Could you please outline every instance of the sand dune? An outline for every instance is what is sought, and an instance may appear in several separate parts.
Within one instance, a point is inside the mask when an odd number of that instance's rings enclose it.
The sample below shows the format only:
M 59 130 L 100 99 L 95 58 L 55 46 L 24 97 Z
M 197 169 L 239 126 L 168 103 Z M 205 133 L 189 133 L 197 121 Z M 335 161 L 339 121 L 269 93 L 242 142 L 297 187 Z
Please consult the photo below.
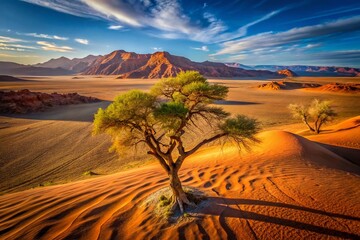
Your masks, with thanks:
M 356 239 L 360 238 L 360 192 L 358 188 L 360 181 L 360 167 L 346 160 L 345 156 L 341 156 L 314 142 L 294 134 L 282 131 L 268 131 L 260 134 L 261 143 L 250 153 L 239 155 L 237 149 L 233 147 L 220 148 L 215 146 L 203 149 L 187 161 L 180 173 L 184 185 L 198 188 L 208 194 L 209 198 L 195 210 L 189 212 L 189 216 L 177 223 L 169 224 L 153 214 L 154 206 L 144 204 L 144 200 L 151 194 L 168 185 L 165 173 L 156 164 L 111 175 L 57 186 L 38 188 L 0 196 L 0 239 L 178 239 L 300 239 L 339 238 Z M 328 133 L 328 138 L 335 137 L 345 131 L 350 138 L 356 136 L 359 127 L 351 126 L 354 121 L 343 123 L 351 128 Z
M 358 83 L 345 83 L 347 84 L 339 83 L 330 83 L 317 88 L 310 88 L 306 90 L 315 91 L 333 92 L 336 93 L 347 93 L 356 94 L 360 93 L 360 84 Z
M 310 139 L 314 141 L 325 143 L 333 145 L 348 147 L 353 148 L 360 149 L 360 116 L 358 116 L 347 120 L 327 129 L 322 134 L 318 135 L 309 136 Z M 350 129 L 353 134 L 348 134 Z

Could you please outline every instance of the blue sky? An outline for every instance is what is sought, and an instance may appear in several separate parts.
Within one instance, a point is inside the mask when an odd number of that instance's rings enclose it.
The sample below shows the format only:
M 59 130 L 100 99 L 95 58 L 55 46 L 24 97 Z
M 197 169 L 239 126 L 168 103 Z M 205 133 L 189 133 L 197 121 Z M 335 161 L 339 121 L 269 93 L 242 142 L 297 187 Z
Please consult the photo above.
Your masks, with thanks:
M 33 0 L 0 0 L 0 61 L 9 61 L 29 64 L 46 61 L 50 59 L 65 56 L 70 58 L 83 57 L 89 54 L 102 55 L 118 49 L 140 53 L 150 53 L 158 51 L 167 51 L 173 54 L 184 56 L 195 61 L 237 62 L 250 65 L 263 64 L 292 65 L 296 64 L 313 65 L 330 65 L 360 67 L 360 0 L 314 0 L 285 1 L 273 0 L 197 1 L 191 0 Z

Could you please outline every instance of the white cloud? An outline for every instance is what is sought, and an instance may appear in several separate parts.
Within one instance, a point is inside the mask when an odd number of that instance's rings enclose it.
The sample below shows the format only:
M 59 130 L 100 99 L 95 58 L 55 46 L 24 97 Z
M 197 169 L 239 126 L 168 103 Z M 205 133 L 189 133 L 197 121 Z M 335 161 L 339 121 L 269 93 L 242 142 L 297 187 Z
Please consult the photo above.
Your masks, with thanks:
M 68 38 L 67 37 L 63 37 L 55 35 L 42 34 L 34 33 L 25 33 L 21 34 L 20 32 L 20 35 L 31 36 L 31 37 L 42 38 L 47 39 L 64 40 L 68 40 Z
M 120 25 L 110 25 L 108 28 L 108 29 L 113 30 L 118 30 L 124 27 Z
M 310 40 L 314 38 L 323 38 L 331 35 L 360 30 L 360 15 L 355 17 L 347 18 L 321 24 L 291 29 L 287 31 L 276 33 L 271 32 L 267 32 L 248 37 L 243 38 L 236 40 L 225 42 L 221 44 L 221 49 L 213 55 L 233 54 L 237 54 L 246 51 L 262 48 L 269 48 L 297 43 L 300 43 L 305 40 Z
M 15 38 L 8 37 L 2 36 L 0 36 L 0 43 L 5 43 L 20 42 L 25 42 L 24 40 Z
M 19 44 L 5 43 L 1 43 L 0 41 L 0 48 L 4 50 L 15 50 L 16 48 L 16 51 L 24 51 L 26 49 L 37 49 L 36 47 L 23 45 Z M 13 48 L 11 49 L 4 49 L 6 48 Z
M 84 39 L 76 38 L 75 41 L 81 44 L 88 45 L 89 43 L 90 42 L 86 39 Z
M 5 46 L 1 46 L 0 44 L 0 50 L 11 51 L 22 51 L 20 52 L 25 51 L 27 51 L 25 49 L 12 47 Z
M 119 2 L 106 0 L 101 1 L 93 0 L 83 0 L 83 2 L 87 4 L 91 9 L 99 14 L 99 16 L 105 16 L 109 18 L 112 18 L 121 22 L 128 24 L 132 26 L 139 26 L 143 25 L 139 22 L 139 20 L 133 17 L 132 12 L 134 11 L 129 11 L 127 10 L 132 10 L 128 8 L 127 4 L 124 4 L 124 2 L 120 1 Z
M 198 50 L 208 52 L 209 50 L 207 46 L 203 46 L 201 47 L 195 48 L 197 47 L 193 48 L 191 49 Z
M 143 27 L 147 27 L 160 32 L 149 32 L 153 35 L 164 38 L 185 38 L 200 42 L 212 43 L 221 42 L 245 36 L 248 28 L 258 23 L 268 19 L 291 7 L 286 7 L 272 12 L 263 16 L 256 20 L 244 25 L 231 33 L 225 23 L 210 12 L 203 14 L 201 21 L 207 24 L 200 24 L 197 19 L 192 19 L 183 9 L 179 0 L 143 0 L 139 1 L 129 0 L 104 0 L 100 1 L 96 0 L 67 1 L 51 0 L 22 0 L 27 2 L 39 5 L 70 14 L 84 17 L 99 18 L 112 23 L 120 23 L 117 25 L 110 26 L 109 29 L 116 30 L 121 26 L 126 25 L 138 28 Z M 204 9 L 208 5 L 204 2 Z
M 57 40 L 68 40 L 68 38 L 64 37 L 59 37 L 61 36 L 54 35 L 53 38 Z
M 32 49 L 38 49 L 36 48 L 37 47 L 20 44 L 18 43 L 26 42 L 28 42 L 21 39 L 14 38 L 2 36 L 0 36 L 0 48 L 1 50 L 10 51 L 28 51 Z
M 321 44 L 319 43 L 315 44 L 307 44 L 304 48 L 308 49 L 315 48 L 319 46 L 321 46 Z
M 74 49 L 68 46 L 57 46 L 56 44 L 47 42 L 45 41 L 38 41 L 37 44 L 41 46 L 42 49 L 48 51 L 65 52 L 70 52 Z
M 156 51 L 161 51 L 163 49 L 160 47 L 153 47 L 152 49 Z

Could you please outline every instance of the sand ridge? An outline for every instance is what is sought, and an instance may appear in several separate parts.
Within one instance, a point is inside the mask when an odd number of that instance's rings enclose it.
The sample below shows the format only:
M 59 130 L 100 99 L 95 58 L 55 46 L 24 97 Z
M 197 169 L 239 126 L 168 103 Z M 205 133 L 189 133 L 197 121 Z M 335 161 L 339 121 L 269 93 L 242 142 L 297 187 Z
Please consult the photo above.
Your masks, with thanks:
M 212 147 L 203 149 L 189 159 L 179 174 L 185 185 L 198 188 L 209 195 L 207 202 L 203 207 L 190 213 L 189 219 L 175 224 L 168 224 L 153 215 L 153 207 L 140 204 L 146 197 L 167 185 L 167 178 L 162 169 L 156 164 L 111 175 L 62 185 L 33 189 L 0 196 L 0 238 L 5 239 L 183 239 L 288 239 L 340 238 L 355 239 L 360 237 L 360 193 L 358 189 L 360 182 L 360 167 L 348 161 L 343 157 L 316 143 L 294 134 L 282 131 L 268 131 L 260 134 L 261 143 L 256 146 L 251 153 L 239 155 L 237 147 Z M 332 137 L 344 132 L 349 137 L 356 135 L 358 127 L 327 133 Z

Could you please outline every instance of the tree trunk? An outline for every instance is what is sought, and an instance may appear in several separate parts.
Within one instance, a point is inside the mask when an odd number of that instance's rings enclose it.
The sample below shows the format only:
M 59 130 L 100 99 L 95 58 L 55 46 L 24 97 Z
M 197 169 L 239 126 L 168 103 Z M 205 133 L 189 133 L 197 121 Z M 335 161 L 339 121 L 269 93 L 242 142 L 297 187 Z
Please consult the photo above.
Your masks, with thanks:
M 321 130 L 320 131 L 322 124 L 325 122 L 321 121 L 320 122 L 318 125 L 316 129 L 316 133 L 319 134 Z
M 181 181 L 180 180 L 178 176 L 178 171 L 175 169 L 171 169 L 168 174 L 170 182 L 170 187 L 172 191 L 173 195 L 172 198 L 173 210 L 177 207 L 175 206 L 179 206 L 181 213 L 184 213 L 184 204 L 190 205 L 191 206 L 195 206 L 195 204 L 189 201 L 182 187 Z
M 315 132 L 315 129 L 310 126 L 306 119 L 305 119 L 302 121 L 306 124 L 310 131 Z

